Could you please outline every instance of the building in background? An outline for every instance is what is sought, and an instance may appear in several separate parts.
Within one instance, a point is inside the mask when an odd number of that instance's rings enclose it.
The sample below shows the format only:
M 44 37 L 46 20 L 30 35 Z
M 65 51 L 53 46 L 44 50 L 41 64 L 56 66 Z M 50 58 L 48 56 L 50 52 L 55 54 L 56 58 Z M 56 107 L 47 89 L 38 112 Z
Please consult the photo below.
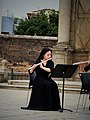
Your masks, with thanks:
M 8 34 L 13 34 L 14 22 L 13 17 L 6 16 L 2 16 L 2 22 L 1 33 Z
M 1 30 L 2 22 L 2 1 L 0 1 L 0 32 L 1 34 Z
M 32 16 L 33 17 L 37 16 L 38 13 L 43 12 L 48 16 L 51 11 L 52 13 L 52 9 L 40 9 L 42 10 L 32 11 L 27 13 L 28 18 L 29 20 Z M 57 13 L 58 13 L 58 11 L 54 11 Z

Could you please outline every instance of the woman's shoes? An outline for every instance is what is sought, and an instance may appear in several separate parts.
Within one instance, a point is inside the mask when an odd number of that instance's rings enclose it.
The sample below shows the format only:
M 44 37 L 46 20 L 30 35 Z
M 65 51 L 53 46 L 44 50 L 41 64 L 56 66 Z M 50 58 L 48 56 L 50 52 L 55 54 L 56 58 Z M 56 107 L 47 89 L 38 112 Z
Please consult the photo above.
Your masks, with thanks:
M 28 109 L 28 107 L 21 107 L 21 109 L 29 110 Z

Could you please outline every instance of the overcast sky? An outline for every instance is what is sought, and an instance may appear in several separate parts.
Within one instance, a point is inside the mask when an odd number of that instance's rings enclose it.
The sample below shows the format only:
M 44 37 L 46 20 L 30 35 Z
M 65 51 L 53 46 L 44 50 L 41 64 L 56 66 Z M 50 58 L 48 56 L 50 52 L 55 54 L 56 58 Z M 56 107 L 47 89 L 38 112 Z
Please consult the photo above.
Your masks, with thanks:
M 52 8 L 56 10 L 59 10 L 59 0 L 0 0 L 0 5 L 2 2 L 2 7 L 1 12 L 3 15 L 12 14 L 15 16 L 13 17 L 19 17 L 24 18 L 22 17 L 27 17 L 26 13 L 36 10 L 48 8 L 51 8 L 52 10 Z

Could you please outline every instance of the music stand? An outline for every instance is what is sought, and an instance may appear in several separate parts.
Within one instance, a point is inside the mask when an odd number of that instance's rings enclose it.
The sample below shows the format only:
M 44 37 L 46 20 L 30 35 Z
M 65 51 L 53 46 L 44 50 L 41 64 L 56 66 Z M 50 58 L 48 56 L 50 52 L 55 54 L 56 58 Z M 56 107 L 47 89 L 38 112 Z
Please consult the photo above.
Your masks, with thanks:
M 63 110 L 67 110 L 71 112 L 74 112 L 72 110 L 66 109 L 63 108 L 64 100 L 64 90 L 65 78 L 71 78 L 73 74 L 76 70 L 78 66 L 79 65 L 73 65 L 61 64 L 57 64 L 54 69 L 53 69 L 51 73 L 51 77 L 59 78 L 63 78 L 63 83 L 62 96 L 62 106 L 60 112 L 63 112 Z

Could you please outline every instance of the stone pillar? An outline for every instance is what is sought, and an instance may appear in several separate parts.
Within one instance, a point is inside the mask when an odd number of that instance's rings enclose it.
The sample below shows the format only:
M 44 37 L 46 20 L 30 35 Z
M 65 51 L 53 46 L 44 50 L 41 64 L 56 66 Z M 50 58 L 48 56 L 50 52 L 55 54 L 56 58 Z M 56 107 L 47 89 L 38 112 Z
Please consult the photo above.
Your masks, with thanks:
M 59 0 L 59 21 L 58 34 L 58 43 L 69 43 L 69 39 L 70 25 L 70 19 L 71 5 L 71 0 Z
M 0 72 L 4 72 L 6 69 L 7 71 L 6 64 L 9 62 L 5 59 L 4 58 L 1 62 L 2 65 L 0 69 Z
M 72 58 L 70 57 L 72 57 L 71 53 L 72 49 L 69 43 L 70 26 L 70 21 L 71 7 L 71 0 L 59 0 L 59 19 L 58 34 L 58 40 L 57 45 L 53 47 L 53 59 L 55 63 L 55 64 L 62 63 L 67 64 L 65 63 L 70 63 L 72 62 Z
M 6 66 L 8 62 L 6 59 L 3 59 L 1 62 L 2 65 L 0 69 L 0 76 L 1 74 L 0 78 L 0 82 L 6 82 L 8 78 L 8 74 Z

